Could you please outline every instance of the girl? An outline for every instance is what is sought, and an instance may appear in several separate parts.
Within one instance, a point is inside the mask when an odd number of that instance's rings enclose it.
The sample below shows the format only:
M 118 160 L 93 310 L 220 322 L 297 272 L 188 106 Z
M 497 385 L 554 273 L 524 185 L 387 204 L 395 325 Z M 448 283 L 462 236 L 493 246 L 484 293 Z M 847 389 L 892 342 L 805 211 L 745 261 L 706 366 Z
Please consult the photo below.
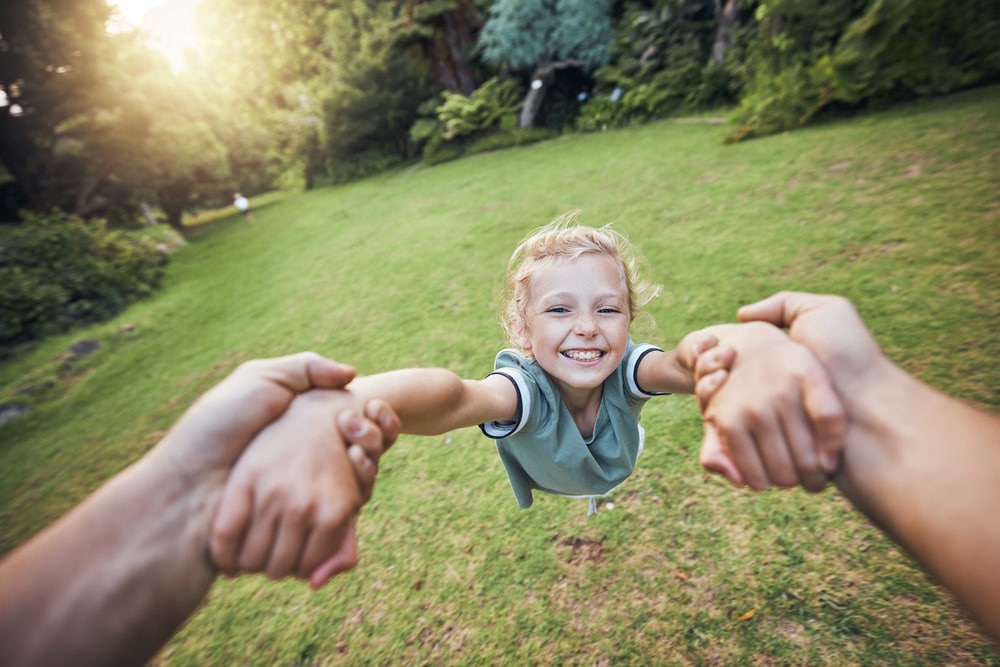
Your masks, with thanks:
M 634 343 L 629 336 L 630 323 L 657 290 L 642 276 L 640 258 L 626 238 L 608 227 L 597 229 L 576 224 L 576 213 L 561 217 L 529 236 L 515 251 L 508 267 L 501 317 L 511 347 L 497 354 L 494 371 L 481 380 L 462 379 L 445 369 L 406 369 L 357 378 L 348 387 L 359 407 L 375 398 L 384 400 L 399 416 L 402 433 L 433 435 L 476 424 L 494 440 L 519 506 L 531 506 L 533 490 L 589 498 L 594 511 L 594 498 L 608 493 L 630 476 L 644 443 L 639 418 L 645 402 L 655 395 L 693 392 L 695 359 L 702 350 L 719 342 L 739 350 L 749 341 L 769 336 L 768 344 L 788 347 L 786 366 L 769 370 L 766 383 L 744 401 L 756 420 L 759 405 L 773 406 L 777 418 L 766 425 L 770 431 L 808 419 L 800 405 L 804 367 L 827 378 L 814 358 L 771 325 L 721 325 L 687 335 L 674 350 L 665 351 L 654 345 Z M 309 483 L 321 494 L 326 473 L 320 465 L 297 471 L 282 465 L 282 451 L 249 448 L 228 482 L 215 524 L 212 554 L 220 567 L 231 569 L 247 543 L 256 551 L 271 542 L 271 533 L 292 520 L 282 520 L 280 492 L 267 503 L 254 488 L 300 490 Z M 730 464 L 755 488 L 765 488 L 769 482 L 788 487 L 823 467 L 811 438 L 787 444 L 770 436 L 760 439 L 756 456 L 732 455 Z M 754 484 L 752 480 L 761 479 L 757 465 L 764 465 L 766 482 Z

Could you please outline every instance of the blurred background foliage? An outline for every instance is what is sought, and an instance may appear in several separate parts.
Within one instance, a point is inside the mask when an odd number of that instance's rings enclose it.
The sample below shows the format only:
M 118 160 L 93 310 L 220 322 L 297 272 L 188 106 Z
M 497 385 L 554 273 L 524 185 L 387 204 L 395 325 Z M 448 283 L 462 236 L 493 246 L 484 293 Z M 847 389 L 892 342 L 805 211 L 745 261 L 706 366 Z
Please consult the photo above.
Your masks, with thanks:
M 235 190 L 251 196 L 274 190 L 302 190 L 353 180 L 420 160 L 433 164 L 476 152 L 533 142 L 565 132 L 600 131 L 661 118 L 710 111 L 731 118 L 730 142 L 787 130 L 821 118 L 1000 81 L 1000 4 L 993 0 L 677 0 L 200 0 L 190 27 L 191 44 L 180 68 L 150 46 L 143 30 L 115 28 L 116 11 L 101 0 L 35 0 L 0 5 L 0 226 L 37 226 L 39 219 L 63 214 L 94 223 L 96 233 L 163 222 L 184 234 L 184 213 L 228 205 Z

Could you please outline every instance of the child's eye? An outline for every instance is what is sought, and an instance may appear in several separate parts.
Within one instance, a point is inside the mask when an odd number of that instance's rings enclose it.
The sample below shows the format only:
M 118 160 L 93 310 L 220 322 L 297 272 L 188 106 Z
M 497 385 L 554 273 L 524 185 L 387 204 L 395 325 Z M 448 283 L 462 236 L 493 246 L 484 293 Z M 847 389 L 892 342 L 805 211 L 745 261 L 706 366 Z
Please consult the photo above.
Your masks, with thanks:
M 618 308 L 610 307 L 599 308 L 598 313 L 601 314 L 616 314 L 622 312 Z
M 558 306 L 548 308 L 545 312 L 554 313 L 567 313 L 570 311 L 566 307 Z

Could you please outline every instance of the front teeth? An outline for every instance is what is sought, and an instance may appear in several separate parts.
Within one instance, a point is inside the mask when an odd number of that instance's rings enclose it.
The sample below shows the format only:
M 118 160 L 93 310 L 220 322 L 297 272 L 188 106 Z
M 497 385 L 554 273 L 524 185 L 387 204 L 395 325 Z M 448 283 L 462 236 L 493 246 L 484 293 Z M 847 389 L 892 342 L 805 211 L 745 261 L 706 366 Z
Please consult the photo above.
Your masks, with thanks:
M 564 355 L 573 360 L 583 362 L 587 362 L 596 360 L 603 356 L 603 352 L 597 351 L 587 351 L 571 350 L 563 353 Z

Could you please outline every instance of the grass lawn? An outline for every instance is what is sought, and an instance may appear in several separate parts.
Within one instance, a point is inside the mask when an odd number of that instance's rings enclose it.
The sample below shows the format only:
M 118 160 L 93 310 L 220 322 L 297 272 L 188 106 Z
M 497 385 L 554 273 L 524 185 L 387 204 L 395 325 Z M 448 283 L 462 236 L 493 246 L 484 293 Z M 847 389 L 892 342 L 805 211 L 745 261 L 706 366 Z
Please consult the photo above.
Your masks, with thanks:
M 487 374 L 502 340 L 494 309 L 508 255 L 526 232 L 575 207 L 589 224 L 616 223 L 645 253 L 665 290 L 633 337 L 672 346 L 685 332 L 734 317 L 736 307 L 784 288 L 844 294 L 852 298 L 891 358 L 927 381 L 989 410 L 1000 411 L 1000 88 L 994 87 L 726 147 L 726 126 L 667 122 L 602 134 L 569 136 L 517 150 L 480 155 L 432 168 L 414 167 L 357 183 L 286 198 L 257 210 L 252 227 L 235 214 L 198 229 L 174 258 L 164 290 L 107 324 L 45 342 L 0 367 L 0 399 L 12 399 L 19 387 L 55 382 L 32 396 L 38 411 L 0 428 L 0 554 L 14 548 L 149 448 L 194 399 L 244 360 L 310 349 L 353 363 L 364 373 L 404 366 L 440 365 L 472 378 Z M 518 510 L 491 442 L 471 428 L 440 438 L 403 437 L 385 460 L 374 500 L 361 518 L 362 565 L 315 594 L 300 582 L 272 583 L 259 576 L 217 583 L 203 608 L 156 659 L 162 665 L 492 664 L 953 665 L 1000 664 L 1000 656 L 941 590 L 834 493 L 735 491 L 696 464 L 701 425 L 691 396 L 652 400 L 643 414 L 648 443 L 635 475 L 589 519 L 585 501 L 541 495 L 530 510 Z M 62 357 L 69 344 L 86 337 L 102 341 L 99 352 L 73 362 Z

